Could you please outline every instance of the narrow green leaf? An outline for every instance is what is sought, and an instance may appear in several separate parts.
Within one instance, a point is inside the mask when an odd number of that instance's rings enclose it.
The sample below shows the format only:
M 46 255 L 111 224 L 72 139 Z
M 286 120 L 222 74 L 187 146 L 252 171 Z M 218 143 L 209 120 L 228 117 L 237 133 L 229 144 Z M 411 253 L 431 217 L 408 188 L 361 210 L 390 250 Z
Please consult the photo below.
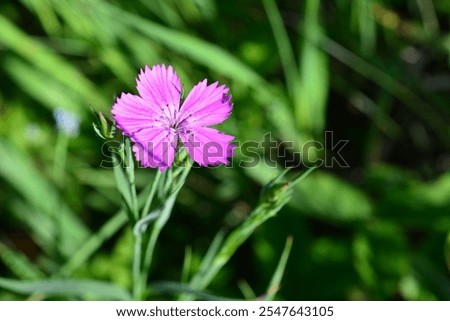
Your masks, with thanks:
M 127 212 L 130 218 L 130 220 L 132 223 L 135 219 L 132 211 L 133 207 L 132 194 L 129 182 L 127 176 L 123 167 L 123 160 L 117 153 L 113 153 L 114 164 L 113 165 L 113 170 L 117 188 L 121 195 L 126 206 Z M 121 145 L 120 149 L 124 149 L 123 145 Z
M 437 34 L 439 34 L 439 20 L 432 0 L 416 0 L 422 17 L 424 29 L 429 37 L 433 37 Z
M 45 72 L 51 77 L 68 87 L 83 97 L 86 102 L 90 102 L 95 106 L 103 106 L 107 105 L 107 101 L 98 93 L 94 84 L 89 81 L 79 70 L 54 53 L 48 48 L 38 41 L 30 37 L 0 14 L 0 30 L 3 30 L 0 34 L 0 43 L 18 54 L 31 63 Z M 78 114 L 83 115 L 85 110 L 79 109 Z
M 383 70 L 372 64 L 323 34 L 317 35 L 317 45 L 331 56 L 345 64 L 355 71 L 373 82 L 390 94 L 397 98 L 404 103 L 406 107 L 419 116 L 430 125 L 430 128 L 434 129 L 443 143 L 448 147 L 448 125 L 445 119 L 437 112 L 436 108 L 411 89 Z
M 360 42 L 361 50 L 364 54 L 369 55 L 375 50 L 376 42 L 376 24 L 374 16 L 374 0 L 360 0 L 352 3 L 352 16 L 358 28 L 360 38 Z
M 255 230 L 258 227 L 270 218 L 276 215 L 278 212 L 290 199 L 293 186 L 312 171 L 311 169 L 299 176 L 292 182 L 279 183 L 279 177 L 272 181 L 263 189 L 264 193 L 262 194 L 258 205 L 244 222 L 237 227 L 227 236 L 220 249 L 214 257 L 207 270 L 198 272 L 192 279 L 190 284 L 193 289 L 202 290 L 207 287 L 240 246 L 248 239 Z
M 318 137 L 322 135 L 325 124 L 327 100 L 329 87 L 328 62 L 328 57 L 317 45 L 316 39 L 319 37 L 321 30 L 319 18 L 320 18 L 320 1 L 314 0 L 306 0 L 305 18 L 301 27 L 303 31 L 302 36 L 302 44 L 299 61 L 300 65 L 300 76 L 301 80 L 295 92 L 299 94 L 295 98 L 296 117 L 299 127 L 313 133 Z
M 210 245 L 202 261 L 198 271 L 197 275 L 201 276 L 206 274 L 221 246 L 222 246 L 225 235 L 225 234 L 221 229 L 216 235 Z M 195 287 L 197 286 L 196 282 L 202 278 L 200 277 L 194 277 L 191 282 L 191 285 Z
M 288 237 L 277 267 L 273 275 L 267 290 L 267 294 L 265 296 L 265 300 L 273 300 L 280 287 L 280 285 L 286 266 L 290 253 L 292 247 L 293 239 L 292 237 Z
M 377 284 L 377 276 L 373 266 L 373 252 L 367 236 L 362 233 L 358 233 L 355 237 L 352 244 L 353 250 L 353 260 L 355 268 L 360 277 L 361 281 L 367 288 L 371 288 Z
M 188 283 L 192 268 L 192 260 L 193 256 L 192 251 L 192 247 L 190 246 L 186 246 L 185 250 L 185 254 L 183 264 L 181 276 L 181 283 Z
M 162 43 L 175 52 L 188 56 L 192 60 L 204 65 L 211 69 L 225 76 L 231 77 L 253 88 L 264 87 L 270 87 L 265 80 L 235 57 L 218 46 L 206 42 L 200 39 L 185 33 L 172 29 L 163 26 L 126 11 L 104 1 L 96 7 L 104 14 L 106 14 L 118 21 L 133 27 L 140 32 Z M 265 90 L 260 88 L 261 92 Z
M 254 300 L 256 297 L 256 295 L 254 291 L 251 287 L 246 280 L 241 280 L 239 281 L 238 282 L 238 286 L 246 301 L 247 300 Z
M 51 110 L 58 108 L 62 108 L 75 113 L 80 116 L 81 116 L 82 103 L 79 95 L 70 88 L 62 84 L 58 81 L 51 77 L 45 72 L 16 57 L 6 56 L 4 67 L 7 72 L 14 81 L 22 88 L 23 92 L 29 95 L 44 106 Z
M 44 278 L 45 274 L 40 270 L 22 253 L 16 250 L 12 249 L 2 242 L 0 242 L 0 259 L 9 269 L 12 272 L 18 277 L 22 279 L 37 279 Z
M 2 157 L 0 164 L 0 175 L 12 186 L 19 192 L 33 210 L 32 212 L 20 213 L 21 218 L 36 212 L 39 214 L 35 217 L 29 217 L 22 222 L 29 223 L 28 227 L 40 229 L 39 225 L 47 226 L 49 231 L 45 232 L 51 236 L 57 227 L 55 225 L 52 219 L 54 215 L 58 215 L 60 219 L 60 231 L 61 239 L 56 245 L 64 256 L 70 256 L 82 243 L 88 237 L 89 233 L 87 228 L 62 200 L 57 191 L 34 165 L 28 157 L 14 146 L 0 138 L 0 153 Z M 47 239 L 50 243 L 55 242 L 55 237 Z M 43 234 L 36 231 L 37 236 Z M 24 209 L 28 206 L 23 206 L 19 209 Z M 37 218 L 42 217 L 41 221 Z
M 158 238 L 163 228 L 169 219 L 174 205 L 179 192 L 183 186 L 185 182 L 186 178 L 192 167 L 193 162 L 188 161 L 182 171 L 179 173 L 179 177 L 174 178 L 172 187 L 170 195 L 166 196 L 167 198 L 161 206 L 162 209 L 160 214 L 154 223 L 148 241 L 145 245 L 145 247 L 142 267 L 143 275 L 143 284 L 147 284 L 148 273 L 149 273 L 153 258 L 153 254 L 155 249 Z M 169 171 L 165 171 L 162 176 L 171 175 Z M 164 182 L 164 179 L 161 180 Z
M 31 294 L 44 294 L 51 297 L 58 296 L 88 298 L 92 296 L 99 299 L 120 300 L 131 300 L 131 295 L 126 289 L 119 287 L 111 283 L 89 280 L 77 280 L 73 279 L 61 280 L 25 281 L 14 280 L 0 277 L 0 287 L 17 293 L 30 295 Z
M 274 35 L 284 72 L 288 90 L 291 97 L 295 96 L 296 85 L 298 81 L 297 75 L 298 71 L 294 57 L 294 55 L 286 29 L 284 27 L 284 23 L 280 13 L 274 0 L 263 0 L 263 4 L 271 26 Z
M 160 293 L 175 294 L 185 293 L 196 297 L 201 300 L 222 301 L 238 301 L 234 298 L 227 298 L 210 294 L 208 292 L 196 290 L 191 288 L 188 284 L 184 284 L 175 282 L 167 281 L 161 281 L 150 284 L 151 289 L 155 291 Z
M 53 7 L 49 1 L 22 0 L 20 1 L 31 10 L 35 12 L 47 34 L 52 35 L 58 34 L 61 30 L 61 25 L 55 12 Z
M 54 242 L 55 238 L 54 223 L 51 218 L 35 208 L 34 205 L 25 202 L 20 198 L 10 200 L 10 204 L 11 214 L 29 231 L 29 235 L 33 240 L 44 252 L 50 256 L 54 254 Z

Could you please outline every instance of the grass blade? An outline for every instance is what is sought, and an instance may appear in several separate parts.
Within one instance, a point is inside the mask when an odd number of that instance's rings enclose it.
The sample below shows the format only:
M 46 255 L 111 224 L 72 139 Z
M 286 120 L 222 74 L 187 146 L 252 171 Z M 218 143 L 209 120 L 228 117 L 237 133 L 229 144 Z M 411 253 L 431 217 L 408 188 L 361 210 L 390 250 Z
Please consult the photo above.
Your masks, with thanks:
M 192 247 L 190 246 L 186 246 L 185 250 L 185 254 L 181 276 L 181 283 L 187 283 L 189 279 L 190 274 L 192 269 L 192 256 L 193 258 L 192 251 Z
M 335 58 L 351 68 L 355 71 L 373 82 L 390 94 L 402 101 L 404 105 L 430 125 L 430 128 L 434 129 L 439 136 L 442 143 L 448 146 L 448 126 L 445 119 L 437 112 L 435 106 L 431 105 L 414 91 L 381 69 L 365 60 L 325 35 L 321 34 L 317 40 L 320 47 L 331 56 Z
M 163 44 L 172 50 L 188 57 L 194 61 L 206 66 L 222 75 L 231 77 L 253 88 L 264 87 L 270 87 L 265 80 L 235 57 L 221 48 L 190 35 L 163 26 L 148 20 L 105 2 L 101 2 L 97 7 L 99 13 L 107 15 L 112 19 L 121 23 L 131 26 L 143 34 L 146 35 Z
M 361 50 L 364 54 L 368 55 L 375 50 L 376 42 L 376 26 L 373 9 L 373 0 L 361 0 L 352 3 L 352 5 L 354 24 L 357 25 L 359 33 Z
M 214 295 L 208 293 L 204 291 L 200 291 L 198 290 L 192 289 L 189 285 L 175 282 L 165 281 L 161 281 L 159 282 L 155 282 L 150 285 L 152 289 L 160 293 L 175 294 L 182 293 L 186 293 L 193 296 L 197 297 L 201 300 L 222 301 L 235 301 L 238 299 L 232 298 L 227 298 Z
M 0 277 L 0 287 L 21 294 L 43 294 L 52 297 L 56 296 L 73 297 L 80 297 L 85 298 L 94 297 L 99 299 L 120 300 L 131 300 L 130 293 L 125 289 L 117 286 L 111 283 L 89 280 L 56 280 L 34 281 L 20 281 Z
M 4 17 L 0 15 L 0 41 L 5 47 L 15 52 L 29 62 L 39 68 L 53 78 L 82 96 L 85 101 L 90 103 L 95 106 L 104 106 L 108 105 L 107 101 L 101 96 L 93 83 L 92 83 L 77 69 L 60 57 L 55 54 L 49 49 L 41 43 L 30 37 Z M 82 116 L 84 109 L 80 109 L 75 112 Z
M 35 167 L 27 156 L 21 152 L 17 148 L 0 138 L 0 153 L 2 156 L 2 161 L 0 164 L 0 175 L 23 196 L 34 212 L 38 212 L 43 219 L 39 222 L 34 217 L 34 224 L 27 227 L 33 228 L 41 224 L 49 226 L 50 230 L 50 235 L 57 228 L 52 220 L 53 215 L 59 215 L 61 226 L 61 241 L 56 244 L 60 252 L 65 256 L 70 256 L 82 243 L 89 236 L 89 231 L 77 216 L 63 203 L 54 186 L 49 183 Z M 50 239 L 49 242 L 55 242 L 55 239 Z M 24 216 L 30 213 L 22 213 L 23 217 Z
M 284 23 L 280 13 L 274 0 L 263 0 L 263 4 L 271 26 L 278 49 L 285 76 L 288 91 L 291 97 L 295 97 L 296 84 L 298 80 L 297 74 L 298 70 L 295 60 L 294 55 L 289 39 L 288 35 L 284 27 Z
M 256 295 L 254 291 L 251 287 L 246 280 L 241 280 L 238 282 L 238 286 L 246 301 L 247 300 L 254 300 L 256 297 Z
M 293 241 L 293 237 L 288 237 L 279 262 L 270 282 L 265 299 L 268 300 L 273 300 L 280 287 L 280 285 L 286 266 L 291 250 Z
M 214 238 L 210 245 L 206 254 L 203 259 L 198 272 L 197 275 L 202 275 L 206 274 L 215 257 L 223 243 L 224 237 L 225 237 L 225 233 L 223 231 L 219 231 Z M 192 280 L 192 285 L 196 286 L 196 280 Z
M 79 96 L 71 89 L 65 86 L 56 80 L 50 77 L 44 72 L 15 57 L 6 56 L 4 68 L 8 72 L 10 76 L 24 92 L 32 97 L 44 106 L 52 110 L 59 108 L 63 108 L 69 111 L 76 112 L 79 116 L 82 104 Z
M 317 45 L 315 40 L 320 34 L 320 1 L 314 0 L 306 0 L 305 18 L 302 25 L 303 33 L 302 44 L 299 61 L 300 67 L 300 81 L 299 86 L 295 92 L 298 93 L 295 98 L 295 110 L 297 122 L 300 128 L 305 129 L 318 137 L 322 137 L 325 124 L 327 100 L 329 87 L 329 80 L 328 57 Z
M 202 290 L 206 288 L 240 246 L 248 239 L 255 230 L 258 227 L 270 218 L 276 215 L 278 212 L 290 199 L 293 186 L 310 173 L 314 169 L 310 169 L 296 178 L 294 182 L 279 183 L 273 184 L 280 179 L 277 178 L 269 183 L 263 190 L 260 201 L 258 205 L 244 222 L 232 231 L 226 238 L 223 244 L 206 271 L 203 273 L 198 272 L 193 278 L 190 283 L 192 288 L 198 290 Z
M 0 242 L 0 259 L 9 269 L 12 272 L 18 277 L 22 279 L 39 279 L 45 277 L 45 274 L 40 270 L 22 253 L 16 250 L 12 249 L 2 242 Z

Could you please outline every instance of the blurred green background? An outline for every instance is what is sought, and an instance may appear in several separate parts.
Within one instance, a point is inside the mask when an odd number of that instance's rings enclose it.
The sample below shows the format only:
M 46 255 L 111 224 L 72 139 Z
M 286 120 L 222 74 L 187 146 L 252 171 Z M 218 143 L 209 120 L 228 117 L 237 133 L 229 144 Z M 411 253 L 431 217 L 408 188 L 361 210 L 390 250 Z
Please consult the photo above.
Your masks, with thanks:
M 216 295 L 241 299 L 252 288 L 256 295 L 263 295 L 281 254 L 286 237 L 293 235 L 293 247 L 277 299 L 295 300 L 450 300 L 450 128 L 450 2 L 443 0 L 337 0 L 333 1 L 213 0 L 22 0 L 0 2 L 0 276 L 30 281 L 55 276 L 108 280 L 127 287 L 131 285 L 132 233 L 126 224 L 112 170 L 101 168 L 103 142 L 94 133 L 91 124 L 95 119 L 90 108 L 108 113 L 116 95 L 123 91 L 135 93 L 135 76 L 144 65 L 172 64 L 179 74 L 186 92 L 201 79 L 217 80 L 230 86 L 234 104 L 233 114 L 220 128 L 236 137 L 236 142 L 261 141 L 268 131 L 276 141 L 279 155 L 291 155 L 309 141 L 323 141 L 325 131 L 333 131 L 335 141 L 350 141 L 340 152 L 350 167 L 321 167 L 297 186 L 291 201 L 279 214 L 257 230 L 214 281 L 209 290 Z M 215 233 L 222 228 L 225 232 L 243 221 L 257 202 L 261 186 L 276 175 L 286 164 L 286 157 L 278 157 L 276 168 L 263 162 L 251 167 L 236 166 L 246 157 L 237 151 L 234 168 L 194 169 L 181 192 L 173 214 L 160 239 L 150 279 L 179 281 L 185 253 L 191 251 L 193 265 L 197 267 Z M 71 111 L 80 121 L 80 131 L 71 136 L 56 128 L 54 111 Z M 139 188 L 151 180 L 156 170 L 142 168 L 137 174 Z M 24 299 L 28 297 L 0 289 L 0 299 Z M 96 249 L 87 258 L 77 252 L 82 246 Z M 325 156 L 323 152 L 301 154 L 310 161 Z M 260 147 L 257 151 L 266 158 L 269 152 Z M 90 234 L 100 237 L 87 244 Z M 294 149 L 285 144 L 286 140 L 294 142 Z

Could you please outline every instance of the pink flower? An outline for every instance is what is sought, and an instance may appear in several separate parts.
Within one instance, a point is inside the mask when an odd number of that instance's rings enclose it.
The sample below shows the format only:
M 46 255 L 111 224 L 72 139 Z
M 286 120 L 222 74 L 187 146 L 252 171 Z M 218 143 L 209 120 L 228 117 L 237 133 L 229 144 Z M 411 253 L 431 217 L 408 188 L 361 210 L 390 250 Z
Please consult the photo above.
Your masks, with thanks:
M 208 126 L 219 124 L 228 118 L 232 109 L 231 96 L 227 95 L 229 89 L 223 85 L 219 86 L 218 82 L 208 85 L 206 79 L 194 86 L 184 101 L 180 100 L 182 91 L 179 77 L 171 66 L 155 65 L 151 69 L 147 66 L 141 71 L 137 80 L 137 88 L 139 95 L 122 93 L 113 106 L 112 113 L 118 126 L 134 143 L 133 150 L 138 161 L 145 167 L 157 168 L 164 170 L 171 167 L 180 142 L 184 145 L 187 151 L 194 161 L 203 166 L 223 164 L 228 164 L 228 157 L 232 157 L 234 146 L 230 143 L 234 138 Z

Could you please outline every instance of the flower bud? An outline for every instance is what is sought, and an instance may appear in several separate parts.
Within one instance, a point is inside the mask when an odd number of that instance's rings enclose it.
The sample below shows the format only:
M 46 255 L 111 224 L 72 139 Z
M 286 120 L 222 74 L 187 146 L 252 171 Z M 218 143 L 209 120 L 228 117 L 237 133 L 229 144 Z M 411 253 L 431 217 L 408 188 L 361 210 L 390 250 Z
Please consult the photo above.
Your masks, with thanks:
M 99 111 L 99 112 L 96 113 L 97 118 L 97 122 L 92 123 L 94 130 L 98 136 L 105 140 L 113 138 L 115 133 L 115 124 L 110 120 L 105 117 L 103 113 Z

